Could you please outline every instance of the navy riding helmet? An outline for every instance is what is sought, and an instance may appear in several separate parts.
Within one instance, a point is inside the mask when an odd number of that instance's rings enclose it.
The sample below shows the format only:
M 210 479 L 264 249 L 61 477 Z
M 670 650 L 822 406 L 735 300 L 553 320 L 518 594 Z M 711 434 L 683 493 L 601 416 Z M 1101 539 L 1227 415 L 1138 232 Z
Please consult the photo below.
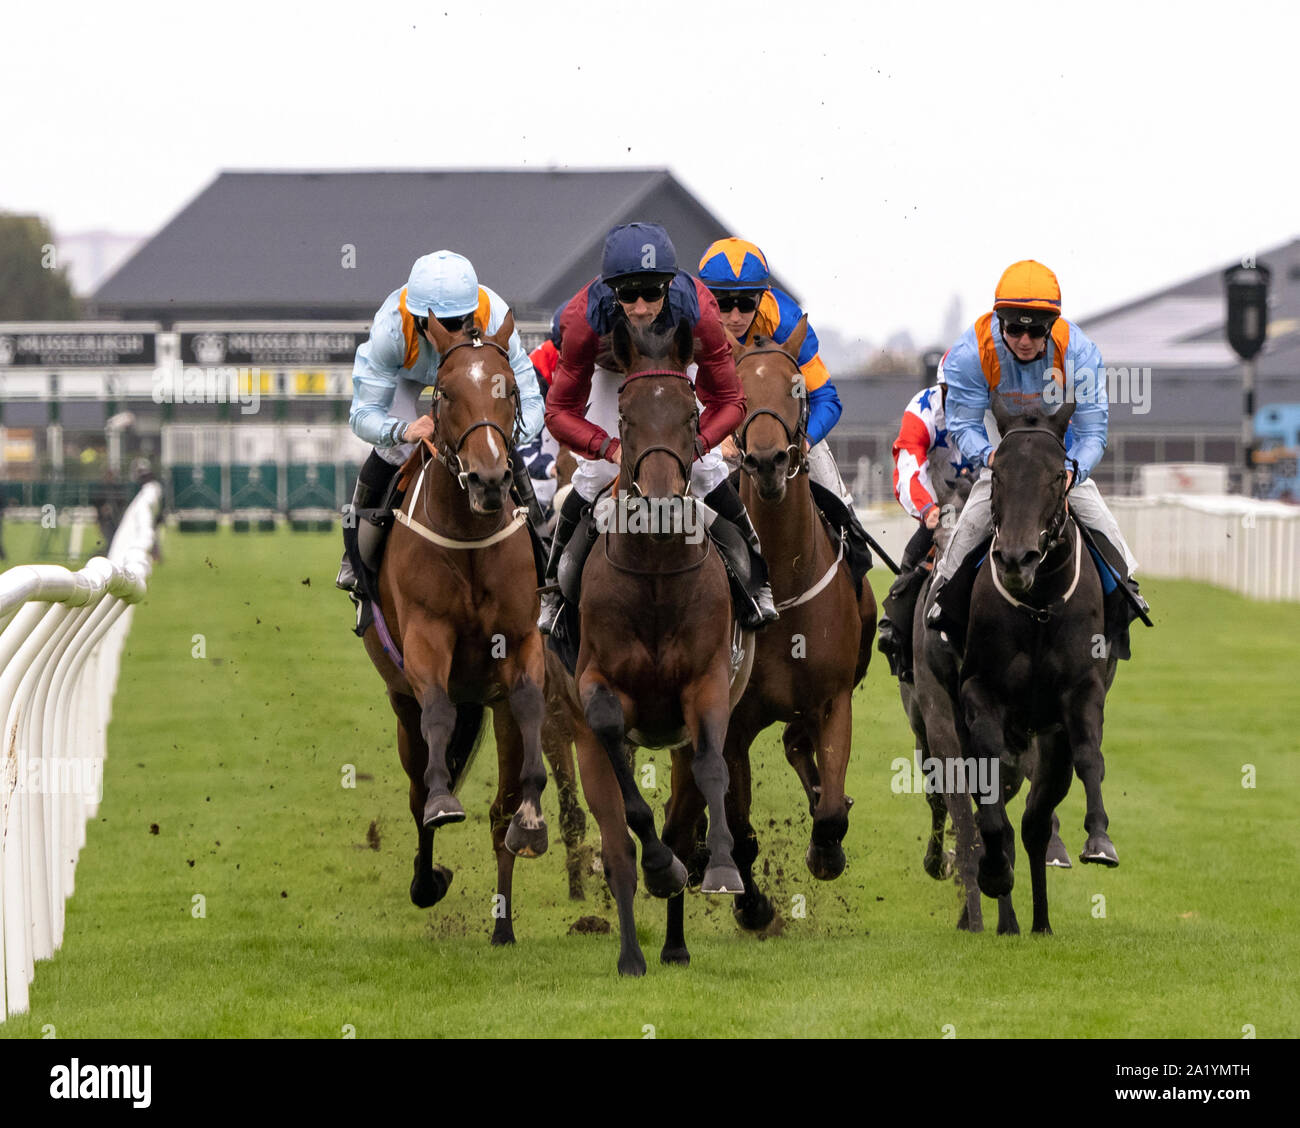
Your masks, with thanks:
M 601 268 L 601 281 L 608 283 L 622 276 L 652 274 L 670 277 L 677 273 L 677 262 L 675 248 L 665 229 L 659 224 L 636 222 L 615 227 L 608 233 L 604 246 Z

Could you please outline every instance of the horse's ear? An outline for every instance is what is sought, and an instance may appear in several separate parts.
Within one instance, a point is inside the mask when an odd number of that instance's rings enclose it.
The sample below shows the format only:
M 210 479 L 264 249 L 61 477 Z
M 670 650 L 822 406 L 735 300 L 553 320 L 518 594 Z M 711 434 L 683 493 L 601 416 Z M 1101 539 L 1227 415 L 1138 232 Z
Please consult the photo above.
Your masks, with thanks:
M 683 318 L 679 320 L 674 330 L 671 353 L 672 359 L 684 369 L 690 364 L 694 353 L 694 327 Z
M 429 308 L 425 335 L 427 339 L 439 355 L 445 354 L 450 344 L 452 335 L 438 322 Z
M 1014 416 L 1008 409 L 996 388 L 990 390 L 990 404 L 1000 435 L 1005 436 L 1008 430 L 1013 426 Z
M 495 334 L 488 339 L 504 350 L 508 351 L 510 339 L 515 329 L 515 322 L 512 311 L 508 310 L 504 321 Z
M 807 314 L 803 314 L 781 347 L 797 362 L 800 350 L 804 342 L 808 328 Z
M 1059 438 L 1064 442 L 1064 436 L 1070 420 L 1077 406 L 1077 400 L 1071 397 L 1052 414 L 1046 417 L 1050 425 Z
M 631 325 L 624 319 L 620 318 L 615 321 L 611 334 L 610 344 L 612 353 L 621 371 L 629 373 L 636 356 L 636 351 L 632 341 Z
M 739 360 L 744 351 L 744 345 L 724 325 L 723 329 L 724 335 L 732 353 L 733 360 Z

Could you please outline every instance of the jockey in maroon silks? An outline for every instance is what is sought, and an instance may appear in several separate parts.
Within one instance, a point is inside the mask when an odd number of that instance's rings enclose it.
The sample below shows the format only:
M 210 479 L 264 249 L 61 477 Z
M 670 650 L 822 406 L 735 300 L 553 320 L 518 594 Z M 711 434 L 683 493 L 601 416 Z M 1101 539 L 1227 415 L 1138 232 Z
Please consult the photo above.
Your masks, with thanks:
M 560 512 L 547 572 L 548 584 L 555 581 L 562 555 L 584 511 L 619 473 L 618 389 L 624 377 L 596 366 L 601 341 L 621 318 L 637 329 L 674 326 L 684 319 L 695 329 L 694 362 L 689 370 L 702 410 L 691 478 L 692 493 L 726 522 L 710 524 L 710 532 L 728 567 L 740 625 L 752 630 L 777 617 L 758 538 L 717 447 L 744 420 L 745 400 L 715 299 L 703 284 L 677 268 L 675 250 L 665 230 L 657 224 L 633 223 L 613 228 L 605 242 L 600 276 L 581 289 L 565 306 L 559 319 L 560 359 L 547 400 L 546 427 L 579 458 L 572 489 Z M 562 606 L 562 596 L 553 591 L 544 597 L 539 627 L 549 633 Z M 591 541 L 574 544 L 570 554 L 580 571 Z

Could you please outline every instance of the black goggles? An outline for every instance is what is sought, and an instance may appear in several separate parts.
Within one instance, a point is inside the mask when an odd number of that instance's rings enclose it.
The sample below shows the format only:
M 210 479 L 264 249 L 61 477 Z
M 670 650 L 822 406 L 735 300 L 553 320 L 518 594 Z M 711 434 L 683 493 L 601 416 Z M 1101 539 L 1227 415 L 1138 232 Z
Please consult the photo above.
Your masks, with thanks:
M 444 318 L 440 317 L 436 319 L 441 326 L 447 331 L 453 333 L 472 327 L 474 314 L 472 312 L 467 314 L 453 317 Z
M 735 309 L 747 314 L 755 311 L 761 301 L 761 292 L 749 291 L 710 291 L 717 301 L 721 312 L 726 313 Z
M 617 284 L 613 287 L 616 298 L 621 304 L 635 304 L 639 298 L 649 304 L 663 299 L 667 290 L 668 282 L 629 282 Z
M 1027 334 L 1031 339 L 1041 340 L 1047 336 L 1051 326 L 1047 323 L 1038 322 L 1027 324 L 1016 324 L 1007 320 L 1003 319 L 1002 324 L 1003 331 L 1008 337 L 1017 338 Z

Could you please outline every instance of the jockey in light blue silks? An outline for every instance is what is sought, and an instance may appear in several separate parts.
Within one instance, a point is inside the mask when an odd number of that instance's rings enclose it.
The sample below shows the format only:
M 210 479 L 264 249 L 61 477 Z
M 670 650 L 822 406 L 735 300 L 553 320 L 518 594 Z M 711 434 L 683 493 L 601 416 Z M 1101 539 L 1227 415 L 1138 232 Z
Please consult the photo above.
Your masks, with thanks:
M 1090 476 L 1106 448 L 1109 410 L 1100 350 L 1075 324 L 1060 316 L 1061 296 L 1056 274 L 1038 262 L 1026 260 L 1009 266 L 998 283 L 993 311 L 985 314 L 944 354 L 940 379 L 948 384 L 945 405 L 949 439 L 979 472 L 945 552 L 936 567 L 927 604 L 926 627 L 964 638 L 971 590 L 978 565 L 976 549 L 992 535 L 991 492 L 995 449 L 986 431 L 985 418 L 994 388 L 1012 411 L 1062 403 L 1067 381 L 1077 404 L 1066 438 L 1067 497 L 1070 508 L 1092 535 L 1109 568 L 1102 567 L 1107 641 L 1119 658 L 1129 658 L 1128 625 L 1137 612 L 1109 571 L 1116 572 L 1144 613 L 1148 608 L 1132 578 L 1137 564 L 1115 520 Z
M 510 309 L 497 293 L 479 284 L 473 267 L 467 258 L 445 249 L 417 259 L 406 285 L 390 294 L 374 317 L 369 338 L 357 348 L 353 374 L 354 392 L 349 418 L 353 432 L 375 447 L 359 472 L 351 513 L 379 505 L 396 471 L 415 448 L 415 443 L 434 434 L 434 419 L 420 410 L 419 395 L 435 384 L 441 357 L 427 338 L 428 319 L 433 316 L 449 333 L 476 326 L 485 336 L 498 331 Z M 544 405 L 531 362 L 516 331 L 509 338 L 509 360 L 519 390 L 521 442 L 529 442 L 542 428 Z M 363 520 L 357 529 L 363 559 L 374 555 L 384 530 Z M 349 591 L 357 582 L 346 552 L 335 585 Z M 514 478 L 528 478 L 512 450 L 511 467 Z

